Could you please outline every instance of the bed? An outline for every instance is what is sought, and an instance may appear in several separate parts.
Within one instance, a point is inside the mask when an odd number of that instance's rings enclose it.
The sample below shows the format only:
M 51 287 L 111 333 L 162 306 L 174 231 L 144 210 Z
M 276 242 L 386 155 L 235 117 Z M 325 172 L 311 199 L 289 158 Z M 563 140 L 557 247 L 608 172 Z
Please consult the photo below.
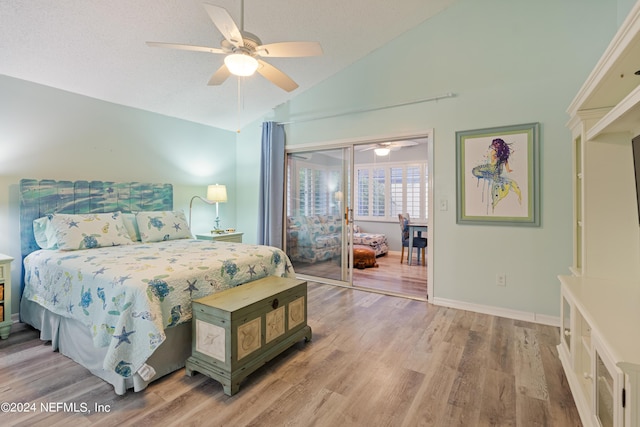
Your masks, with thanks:
M 289 258 L 279 249 L 267 246 L 193 239 L 183 213 L 173 210 L 172 186 L 166 184 L 118 183 L 95 181 L 22 180 L 20 184 L 21 232 L 23 259 L 23 285 L 20 307 L 20 320 L 40 330 L 40 339 L 52 342 L 52 348 L 69 357 L 112 385 L 116 394 L 142 390 L 152 381 L 183 367 L 191 352 L 191 300 L 271 275 L 293 278 L 294 274 Z
M 369 247 L 374 250 L 376 258 L 382 256 L 388 253 L 389 247 L 388 248 L 387 238 L 385 234 L 375 233 L 369 233 L 358 231 L 354 231 L 353 236 L 353 245 L 360 245 Z

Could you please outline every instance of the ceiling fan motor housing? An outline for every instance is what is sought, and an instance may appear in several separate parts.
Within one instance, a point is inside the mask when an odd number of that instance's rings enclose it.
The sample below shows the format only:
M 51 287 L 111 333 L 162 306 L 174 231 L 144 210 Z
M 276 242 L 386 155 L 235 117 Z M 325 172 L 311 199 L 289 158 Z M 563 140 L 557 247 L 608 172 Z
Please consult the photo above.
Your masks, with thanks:
M 232 43 L 225 39 L 224 38 L 221 42 L 222 49 L 229 52 L 238 53 L 244 53 L 252 56 L 256 56 L 256 48 L 262 45 L 262 43 L 258 36 L 248 32 L 242 30 L 243 44 L 245 46 L 241 46 L 235 47 Z

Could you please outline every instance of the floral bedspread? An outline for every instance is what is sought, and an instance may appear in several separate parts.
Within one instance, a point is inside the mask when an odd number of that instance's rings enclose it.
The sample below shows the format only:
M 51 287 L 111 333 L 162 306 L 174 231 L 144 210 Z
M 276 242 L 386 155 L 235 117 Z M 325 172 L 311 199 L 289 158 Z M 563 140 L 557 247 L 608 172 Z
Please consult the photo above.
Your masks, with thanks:
M 25 258 L 25 288 L 23 296 L 57 314 L 78 320 L 91 329 L 95 347 L 108 347 L 103 367 L 126 377 L 133 375 L 165 339 L 164 330 L 191 319 L 191 300 L 267 276 L 294 277 L 294 272 L 289 259 L 283 251 L 274 247 L 202 240 L 182 239 L 163 242 L 71 251 L 45 250 L 35 251 Z

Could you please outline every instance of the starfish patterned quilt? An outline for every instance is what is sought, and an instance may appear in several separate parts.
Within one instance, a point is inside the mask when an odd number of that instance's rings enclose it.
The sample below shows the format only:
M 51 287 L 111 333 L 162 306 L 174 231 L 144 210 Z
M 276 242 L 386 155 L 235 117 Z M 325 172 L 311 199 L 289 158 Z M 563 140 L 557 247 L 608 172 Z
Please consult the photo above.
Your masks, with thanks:
M 165 339 L 164 330 L 191 319 L 191 300 L 267 276 L 295 277 L 289 258 L 276 247 L 187 239 L 162 242 L 72 251 L 44 250 L 35 251 L 25 258 L 25 288 L 23 297 L 35 302 L 58 315 L 75 319 L 91 329 L 94 345 L 98 347 L 108 347 L 103 367 L 126 377 L 133 375 Z

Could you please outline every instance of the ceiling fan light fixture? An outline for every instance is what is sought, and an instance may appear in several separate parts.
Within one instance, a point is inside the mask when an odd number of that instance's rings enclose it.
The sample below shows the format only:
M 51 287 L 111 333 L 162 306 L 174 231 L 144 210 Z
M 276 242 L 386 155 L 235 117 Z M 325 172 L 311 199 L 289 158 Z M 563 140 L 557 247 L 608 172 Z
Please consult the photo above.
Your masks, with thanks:
M 224 62 L 228 69 L 230 73 L 239 76 L 250 76 L 254 74 L 258 67 L 258 61 L 254 58 L 246 54 L 239 53 L 235 53 L 229 55 L 225 57 Z
M 385 156 L 389 154 L 391 149 L 382 147 L 383 148 L 378 148 L 374 149 L 375 154 L 378 156 Z

